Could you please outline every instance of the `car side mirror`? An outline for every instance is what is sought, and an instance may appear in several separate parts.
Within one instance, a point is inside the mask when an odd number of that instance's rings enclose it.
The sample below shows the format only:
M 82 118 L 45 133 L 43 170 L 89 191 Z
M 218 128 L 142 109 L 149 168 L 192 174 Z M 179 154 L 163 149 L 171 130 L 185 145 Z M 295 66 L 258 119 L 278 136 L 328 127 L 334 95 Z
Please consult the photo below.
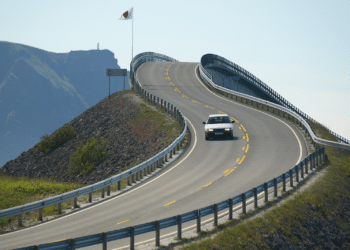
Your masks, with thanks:
M 206 122 L 203 122 L 203 124 L 206 124 Z
M 232 122 L 233 123 L 235 123 L 234 119 Z

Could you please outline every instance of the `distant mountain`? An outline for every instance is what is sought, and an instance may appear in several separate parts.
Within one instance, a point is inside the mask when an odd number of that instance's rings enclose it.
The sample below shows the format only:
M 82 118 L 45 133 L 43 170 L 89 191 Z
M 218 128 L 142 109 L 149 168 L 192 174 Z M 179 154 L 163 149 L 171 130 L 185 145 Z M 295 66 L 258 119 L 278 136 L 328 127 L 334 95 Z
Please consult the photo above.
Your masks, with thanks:
M 0 168 L 8 161 L 18 157 L 22 152 L 31 148 L 40 141 L 40 137 L 46 134 L 50 134 L 89 108 L 108 96 L 108 78 L 106 74 L 106 68 L 112 68 L 119 69 L 118 60 L 114 58 L 114 54 L 108 50 L 72 51 L 68 53 L 54 53 L 23 45 L 0 41 Z M 111 77 L 111 94 L 123 90 L 123 77 Z M 126 78 L 125 89 L 131 89 Z

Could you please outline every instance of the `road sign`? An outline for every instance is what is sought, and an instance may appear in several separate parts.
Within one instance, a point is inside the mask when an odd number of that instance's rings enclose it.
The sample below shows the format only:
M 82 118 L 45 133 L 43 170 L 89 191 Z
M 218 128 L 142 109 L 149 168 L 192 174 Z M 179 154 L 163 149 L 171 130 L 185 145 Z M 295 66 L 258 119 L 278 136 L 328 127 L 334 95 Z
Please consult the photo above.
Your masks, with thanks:
M 127 76 L 127 69 L 107 69 L 106 72 L 107 76 Z

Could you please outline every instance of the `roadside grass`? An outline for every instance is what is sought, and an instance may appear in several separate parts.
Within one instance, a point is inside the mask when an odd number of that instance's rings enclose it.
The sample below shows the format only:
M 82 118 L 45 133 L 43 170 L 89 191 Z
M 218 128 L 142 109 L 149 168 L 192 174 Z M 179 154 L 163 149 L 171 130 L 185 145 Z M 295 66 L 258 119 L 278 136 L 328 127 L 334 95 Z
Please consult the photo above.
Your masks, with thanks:
M 63 193 L 82 187 L 84 185 L 73 183 L 65 183 L 57 182 L 53 180 L 46 180 L 33 178 L 23 177 L 12 177 L 0 175 L 0 210 L 9 208 L 25 204 Z M 17 216 L 14 216 L 3 219 L 0 219 L 0 229 L 7 225 L 13 221 L 17 220 Z M 48 216 L 54 214 L 57 209 L 57 205 L 55 206 L 50 206 L 43 209 L 43 216 Z M 62 204 L 62 209 L 70 206 L 69 202 Z
M 0 174 L 0 210 L 22 205 L 71 191 L 86 185 L 76 183 L 71 183 L 57 182 L 53 180 L 48 180 L 25 177 L 11 177 Z M 165 111 L 156 105 L 148 102 L 140 104 L 140 110 L 129 125 L 133 127 L 140 132 L 144 134 L 144 138 L 155 139 L 155 132 L 161 130 L 166 133 L 166 139 L 156 142 L 155 146 L 163 144 L 167 146 L 182 133 L 181 127 L 176 119 Z M 64 129 L 60 129 L 49 137 L 42 138 L 40 150 L 37 152 L 49 153 L 60 143 L 47 143 L 51 141 L 57 141 L 57 136 L 65 133 L 65 141 L 74 136 L 69 127 L 65 127 Z M 17 224 L 17 216 L 13 216 L 4 219 L 0 219 L 0 233 L 2 233 L 20 228 Z M 43 218 L 47 216 L 59 216 L 57 204 L 43 208 Z M 29 220 L 36 221 L 38 218 L 38 211 L 33 211 L 23 214 L 23 221 Z M 119 172 L 122 172 L 137 165 L 155 155 L 156 153 L 146 155 L 133 164 L 125 167 Z M 74 209 L 74 202 L 73 199 L 62 202 L 61 207 L 63 214 L 65 209 Z M 78 202 L 88 203 L 88 195 L 83 195 L 78 197 Z M 122 179 L 120 183 L 121 189 L 125 189 L 128 185 L 126 179 Z M 113 183 L 110 188 L 110 191 L 118 191 L 118 183 Z M 185 148 L 189 140 L 189 136 L 187 132 L 183 145 L 180 149 Z M 92 193 L 93 199 L 97 197 L 101 197 L 101 190 Z M 129 90 L 124 93 L 138 95 L 135 91 Z M 144 126 L 148 126 L 145 134 Z M 136 175 L 133 179 L 136 180 Z
M 324 176 L 318 180 L 303 192 L 297 195 L 283 204 L 274 208 L 257 218 L 251 218 L 247 220 L 234 220 L 221 225 L 211 234 L 213 238 L 204 240 L 184 247 L 181 249 L 271 249 L 270 241 L 272 237 L 277 237 L 288 244 L 297 247 L 316 249 L 324 249 L 323 243 L 321 237 L 328 237 L 321 232 L 322 228 L 332 225 L 336 227 L 341 231 L 350 232 L 350 224 L 345 221 L 344 217 L 348 212 L 348 204 L 343 201 L 349 201 L 350 193 L 350 152 L 343 150 L 340 157 L 337 149 L 329 147 L 325 147 L 328 158 L 327 162 L 318 167 L 319 170 L 326 167 Z M 314 130 L 321 137 L 325 139 L 333 139 L 326 129 L 321 126 L 312 124 Z M 340 244 L 339 248 L 344 249 L 348 249 L 350 243 L 342 242 L 335 244 Z

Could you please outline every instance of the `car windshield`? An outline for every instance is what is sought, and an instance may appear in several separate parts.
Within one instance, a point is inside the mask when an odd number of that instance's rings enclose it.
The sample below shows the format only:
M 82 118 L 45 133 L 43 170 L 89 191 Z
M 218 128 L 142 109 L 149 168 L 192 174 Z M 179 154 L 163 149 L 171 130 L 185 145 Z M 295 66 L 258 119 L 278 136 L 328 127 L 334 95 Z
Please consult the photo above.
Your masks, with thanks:
M 223 116 L 219 117 L 210 117 L 208 120 L 208 124 L 212 124 L 225 123 L 230 123 L 230 121 L 228 117 L 226 116 Z

